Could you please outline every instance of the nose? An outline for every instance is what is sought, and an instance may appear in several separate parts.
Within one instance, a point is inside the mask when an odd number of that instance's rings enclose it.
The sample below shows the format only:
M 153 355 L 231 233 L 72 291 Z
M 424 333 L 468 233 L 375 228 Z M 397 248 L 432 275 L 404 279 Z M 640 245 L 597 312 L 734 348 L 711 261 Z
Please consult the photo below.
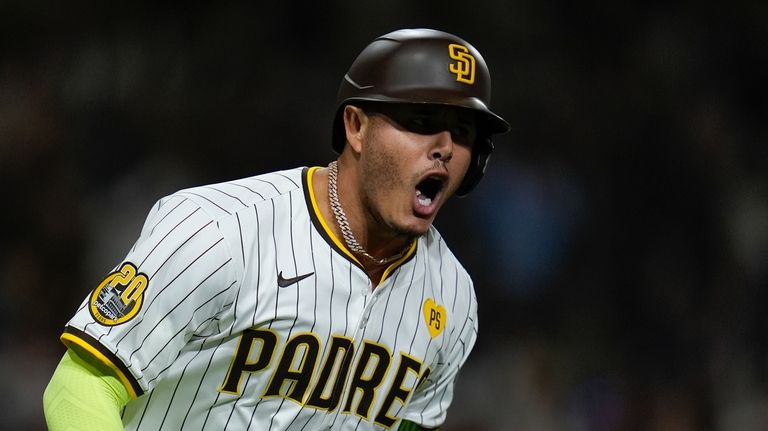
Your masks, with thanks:
M 453 154 L 453 138 L 449 130 L 444 130 L 434 135 L 434 144 L 431 150 L 431 159 L 446 162 L 452 158 Z

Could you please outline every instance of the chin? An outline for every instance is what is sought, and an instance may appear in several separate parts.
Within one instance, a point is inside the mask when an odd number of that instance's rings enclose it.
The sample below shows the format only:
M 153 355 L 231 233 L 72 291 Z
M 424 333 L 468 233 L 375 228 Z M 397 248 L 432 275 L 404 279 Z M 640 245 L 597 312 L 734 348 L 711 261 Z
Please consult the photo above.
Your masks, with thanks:
M 428 232 L 433 220 L 431 219 L 422 219 L 415 216 L 415 220 L 409 222 L 403 225 L 399 226 L 397 230 L 402 234 L 406 235 L 410 237 L 416 237 L 424 235 Z

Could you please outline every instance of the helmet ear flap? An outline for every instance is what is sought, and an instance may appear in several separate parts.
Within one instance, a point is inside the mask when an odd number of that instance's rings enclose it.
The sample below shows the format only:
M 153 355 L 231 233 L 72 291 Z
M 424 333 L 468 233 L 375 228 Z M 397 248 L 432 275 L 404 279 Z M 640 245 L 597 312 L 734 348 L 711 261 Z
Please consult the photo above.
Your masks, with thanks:
M 469 193 L 480 181 L 484 175 L 492 153 L 494 149 L 494 145 L 490 136 L 478 139 L 473 148 L 472 156 L 468 170 L 462 182 L 455 193 L 456 196 L 463 197 Z

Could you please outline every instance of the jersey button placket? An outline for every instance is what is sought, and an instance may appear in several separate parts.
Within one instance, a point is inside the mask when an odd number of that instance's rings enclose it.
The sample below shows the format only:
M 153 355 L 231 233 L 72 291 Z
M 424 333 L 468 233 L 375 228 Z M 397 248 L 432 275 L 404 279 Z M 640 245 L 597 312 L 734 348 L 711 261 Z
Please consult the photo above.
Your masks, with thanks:
M 367 324 L 371 306 L 373 302 L 373 295 L 370 295 L 366 302 L 367 302 L 366 306 L 364 308 L 359 320 L 358 329 L 360 330 L 364 330 L 364 329 Z
M 359 325 L 359 329 L 364 329 L 367 324 L 373 306 L 377 301 L 383 289 L 383 286 L 379 286 L 378 288 L 374 290 L 372 294 L 369 295 L 369 299 L 364 311 Z
M 365 305 L 360 316 L 360 319 L 357 326 L 357 330 L 361 330 L 364 329 L 367 323 L 370 306 L 375 293 L 373 295 L 371 292 L 372 284 L 370 280 L 368 280 L 367 285 L 361 288 L 361 295 L 363 296 Z

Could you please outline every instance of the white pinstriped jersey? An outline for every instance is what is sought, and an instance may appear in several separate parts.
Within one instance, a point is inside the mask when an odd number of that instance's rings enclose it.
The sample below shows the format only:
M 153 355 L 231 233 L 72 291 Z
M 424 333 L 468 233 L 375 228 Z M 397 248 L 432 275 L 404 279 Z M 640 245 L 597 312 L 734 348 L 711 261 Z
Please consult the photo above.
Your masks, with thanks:
M 319 211 L 312 190 L 313 168 L 298 168 L 230 182 L 182 190 L 155 203 L 136 243 L 123 262 L 89 296 L 65 328 L 62 341 L 81 346 L 114 369 L 133 397 L 122 414 L 126 430 L 339 430 L 394 429 L 406 419 L 428 428 L 443 424 L 457 373 L 469 354 L 477 335 L 476 300 L 471 280 L 434 228 L 417 240 L 406 255 L 387 269 L 379 286 L 374 289 L 365 271 L 331 231 Z

